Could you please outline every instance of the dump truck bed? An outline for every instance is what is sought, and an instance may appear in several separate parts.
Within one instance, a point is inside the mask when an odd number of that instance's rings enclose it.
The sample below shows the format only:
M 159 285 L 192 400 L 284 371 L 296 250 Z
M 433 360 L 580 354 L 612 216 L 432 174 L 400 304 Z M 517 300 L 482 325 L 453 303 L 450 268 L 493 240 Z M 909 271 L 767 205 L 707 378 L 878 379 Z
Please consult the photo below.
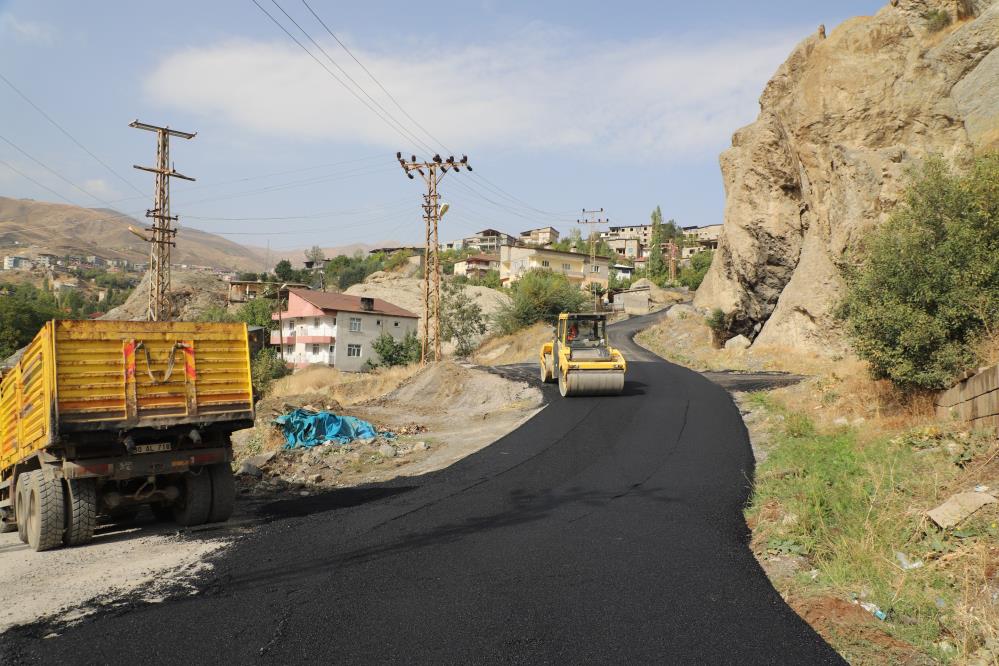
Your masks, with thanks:
M 201 425 L 215 422 L 253 420 L 253 411 L 247 331 L 245 324 L 167 322 L 77 321 L 49 321 L 27 348 L 19 362 L 0 379 L 0 471 L 77 433 L 168 427 L 185 424 Z

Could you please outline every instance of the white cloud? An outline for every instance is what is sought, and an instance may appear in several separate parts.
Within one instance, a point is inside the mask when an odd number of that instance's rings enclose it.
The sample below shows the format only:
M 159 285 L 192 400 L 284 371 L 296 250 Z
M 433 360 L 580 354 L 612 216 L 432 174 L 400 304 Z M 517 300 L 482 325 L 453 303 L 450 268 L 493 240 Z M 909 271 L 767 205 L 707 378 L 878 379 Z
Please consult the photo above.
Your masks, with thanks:
M 430 60 L 400 46 L 401 53 L 354 52 L 414 117 L 450 147 L 467 152 L 490 146 L 517 146 L 528 149 L 569 148 L 614 157 L 671 159 L 725 146 L 734 130 L 753 119 L 758 109 L 756 101 L 764 85 L 803 32 L 734 34 L 699 38 L 643 40 L 626 43 L 597 43 L 558 29 L 538 25 L 506 42 L 440 50 Z M 227 120 L 246 130 L 285 137 L 358 141 L 410 152 L 413 146 L 361 104 L 293 43 L 237 40 L 217 45 L 186 49 L 167 56 L 148 77 L 145 89 L 153 102 Z M 409 127 L 413 126 L 357 67 L 347 70 L 388 110 Z M 353 62 L 334 45 L 323 45 L 344 68 Z
M 12 34 L 19 41 L 43 45 L 51 45 L 55 40 L 57 32 L 54 27 L 43 23 L 21 19 L 8 12 L 0 13 L 0 32 L 6 32 Z
M 82 187 L 85 191 L 105 200 L 117 199 L 121 197 L 121 194 L 107 183 L 107 181 L 101 178 L 93 178 L 85 181 Z

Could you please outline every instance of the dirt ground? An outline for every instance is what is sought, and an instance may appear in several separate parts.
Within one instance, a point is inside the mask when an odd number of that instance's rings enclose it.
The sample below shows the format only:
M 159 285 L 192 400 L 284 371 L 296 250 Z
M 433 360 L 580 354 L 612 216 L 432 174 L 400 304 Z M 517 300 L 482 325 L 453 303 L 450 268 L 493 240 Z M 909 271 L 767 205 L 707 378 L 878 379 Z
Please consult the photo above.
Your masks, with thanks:
M 314 390 L 306 395 L 272 397 L 273 404 L 262 405 L 256 428 L 235 438 L 237 466 L 245 459 L 259 469 L 240 476 L 241 492 L 254 495 L 295 492 L 306 492 L 383 481 L 399 476 L 415 476 L 445 467 L 502 437 L 533 416 L 543 406 L 541 391 L 525 382 L 516 382 L 478 368 L 446 361 L 417 371 L 397 369 L 398 386 L 389 392 L 363 401 L 350 402 L 349 397 L 370 395 L 370 391 L 340 392 L 340 401 L 328 390 L 315 390 L 314 380 L 298 383 Z M 279 450 L 284 443 L 280 432 L 269 421 L 289 407 L 305 405 L 370 421 L 379 430 L 394 434 L 344 445 L 328 444 L 307 449 Z M 391 381 L 386 377 L 382 387 Z
M 329 406 L 398 433 L 394 439 L 280 452 L 280 433 L 270 433 L 267 445 L 273 457 L 261 466 L 261 477 L 239 476 L 236 513 L 228 523 L 180 530 L 174 525 L 156 522 L 146 510 L 131 522 L 99 525 L 94 541 L 86 546 L 35 553 L 19 540 L 17 533 L 0 534 L 0 632 L 47 617 L 71 621 L 133 595 L 155 600 L 168 588 L 174 591 L 207 565 L 206 558 L 271 517 L 268 512 L 289 497 L 321 493 L 331 489 L 374 483 L 402 475 L 413 476 L 443 468 L 497 440 L 523 423 L 543 407 L 541 391 L 525 382 L 513 381 L 486 370 L 446 362 L 426 368 L 394 368 L 367 374 L 345 374 L 324 367 L 293 375 L 276 386 L 281 394 L 260 406 L 258 424 L 267 422 L 289 402 L 304 394 L 320 408 Z M 255 429 L 236 436 L 234 448 L 241 460 L 263 451 L 263 443 L 252 439 Z
M 228 543 L 228 539 L 182 536 L 176 528 L 152 522 L 151 516 L 131 523 L 99 526 L 94 541 L 85 547 L 69 548 L 37 553 L 21 542 L 17 533 L 0 534 L 0 633 L 17 624 L 30 623 L 46 615 L 66 620 L 84 616 L 96 608 L 98 602 L 82 605 L 91 600 L 119 597 L 139 591 L 144 598 L 155 599 L 161 590 L 198 573 L 208 566 L 203 559 Z

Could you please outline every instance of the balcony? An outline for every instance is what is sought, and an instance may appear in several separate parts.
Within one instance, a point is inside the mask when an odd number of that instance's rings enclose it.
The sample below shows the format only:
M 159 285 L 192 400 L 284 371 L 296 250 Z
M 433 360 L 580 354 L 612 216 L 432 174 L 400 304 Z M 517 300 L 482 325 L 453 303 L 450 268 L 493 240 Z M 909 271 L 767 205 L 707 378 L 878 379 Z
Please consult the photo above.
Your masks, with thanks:
M 333 344 L 335 341 L 335 336 L 329 335 L 306 335 L 285 332 L 283 336 L 283 344 L 287 345 L 293 345 L 298 343 L 311 344 Z M 277 331 L 271 331 L 270 344 L 274 345 L 278 345 L 282 344 L 282 339 L 281 334 Z

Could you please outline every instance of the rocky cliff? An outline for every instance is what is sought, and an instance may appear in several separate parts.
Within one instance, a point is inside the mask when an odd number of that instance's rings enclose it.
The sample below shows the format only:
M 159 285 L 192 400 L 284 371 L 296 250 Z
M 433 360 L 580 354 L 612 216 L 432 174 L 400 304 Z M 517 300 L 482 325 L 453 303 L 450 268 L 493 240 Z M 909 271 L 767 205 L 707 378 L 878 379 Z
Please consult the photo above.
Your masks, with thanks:
M 724 227 L 716 258 L 694 301 L 699 308 L 720 308 L 729 315 L 731 333 L 745 333 L 757 343 L 812 349 L 839 349 L 842 344 L 832 312 L 842 287 L 840 268 L 867 230 L 885 219 L 901 196 L 906 168 L 931 153 L 941 154 L 956 165 L 966 164 L 977 150 L 999 149 L 999 0 L 894 0 L 874 16 L 851 19 L 827 34 L 823 28 L 801 42 L 764 88 L 758 120 L 735 133 L 731 148 L 720 157 L 726 195 Z

